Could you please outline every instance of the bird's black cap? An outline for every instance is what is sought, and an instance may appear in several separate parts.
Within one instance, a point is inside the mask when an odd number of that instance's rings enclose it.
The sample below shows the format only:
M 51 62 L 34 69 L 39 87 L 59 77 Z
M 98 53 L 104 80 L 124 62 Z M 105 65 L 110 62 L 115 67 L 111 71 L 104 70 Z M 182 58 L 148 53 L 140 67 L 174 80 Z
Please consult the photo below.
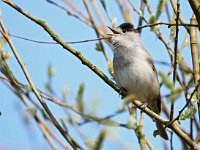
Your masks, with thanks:
M 134 28 L 133 24 L 129 23 L 124 23 L 118 26 L 118 27 L 122 29 L 123 32 L 127 32 L 136 31 Z

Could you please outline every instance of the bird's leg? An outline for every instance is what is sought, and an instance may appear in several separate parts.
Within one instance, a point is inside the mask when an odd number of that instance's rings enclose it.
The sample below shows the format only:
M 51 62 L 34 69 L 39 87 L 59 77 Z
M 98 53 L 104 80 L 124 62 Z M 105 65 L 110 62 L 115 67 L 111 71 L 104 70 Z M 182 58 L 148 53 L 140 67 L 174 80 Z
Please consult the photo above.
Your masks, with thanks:
M 143 102 L 141 103 L 143 104 L 139 105 L 139 107 L 141 110 L 142 113 L 144 110 L 148 105 L 147 106 L 147 101 Z
M 120 96 L 121 94 L 121 99 L 124 99 L 125 96 L 122 95 L 123 92 L 127 93 L 127 91 L 124 87 L 120 87 L 119 94 Z

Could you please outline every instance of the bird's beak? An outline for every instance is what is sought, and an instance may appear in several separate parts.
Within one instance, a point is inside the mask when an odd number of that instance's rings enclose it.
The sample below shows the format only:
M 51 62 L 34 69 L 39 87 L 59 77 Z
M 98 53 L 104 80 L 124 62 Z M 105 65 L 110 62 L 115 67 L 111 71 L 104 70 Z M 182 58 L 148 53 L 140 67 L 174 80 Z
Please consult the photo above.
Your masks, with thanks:
M 107 27 L 115 34 L 120 34 L 120 32 L 115 30 L 108 26 Z

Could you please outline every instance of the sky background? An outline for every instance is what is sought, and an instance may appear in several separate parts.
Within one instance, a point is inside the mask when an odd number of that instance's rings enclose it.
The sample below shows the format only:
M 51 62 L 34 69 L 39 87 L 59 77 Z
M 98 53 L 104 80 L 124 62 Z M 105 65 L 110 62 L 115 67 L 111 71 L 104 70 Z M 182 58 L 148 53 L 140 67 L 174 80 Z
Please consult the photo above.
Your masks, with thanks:
M 95 74 L 71 54 L 58 45 L 53 45 L 33 43 L 18 39 L 12 38 L 14 44 L 19 54 L 24 62 L 35 85 L 40 89 L 45 90 L 45 84 L 48 78 L 47 69 L 49 65 L 53 66 L 55 70 L 55 75 L 52 82 L 53 86 L 58 98 L 61 98 L 61 92 L 64 87 L 69 91 L 68 103 L 72 105 L 76 103 L 75 99 L 78 88 L 81 83 L 85 83 L 84 101 L 88 112 L 93 110 L 96 116 L 102 117 L 113 113 L 121 106 L 122 102 L 119 95 Z M 0 111 L 2 114 L 0 117 L 0 149 L 11 150 L 17 148 L 22 150 L 43 149 L 50 149 L 40 130 L 34 120 L 29 115 L 29 121 L 28 125 L 24 125 L 23 114 L 27 114 L 26 109 L 18 98 L 0 81 Z M 20 7 L 34 16 L 43 20 L 65 41 L 76 41 L 96 38 L 94 30 L 76 19 L 67 15 L 64 11 L 51 5 L 44 0 L 25 1 L 13 0 Z M 14 35 L 18 35 L 29 38 L 42 41 L 52 41 L 51 37 L 40 27 L 1 1 L 0 6 L 4 23 L 8 31 Z M 138 141 L 133 131 L 121 128 L 109 127 L 110 133 L 103 146 L 103 149 L 131 149 L 139 149 Z M 148 28 L 144 28 L 142 32 L 141 39 L 145 47 L 150 53 L 155 61 L 165 61 L 169 62 L 169 57 L 164 46 Z M 107 65 L 103 55 L 95 50 L 95 42 L 76 44 L 71 46 L 82 53 L 87 59 L 103 71 L 107 75 L 111 78 L 107 70 Z M 162 146 L 162 141 L 159 137 L 153 138 L 153 132 L 155 129 L 155 124 L 150 118 L 145 116 L 144 132 L 153 144 L 155 148 Z M 12 54 L 9 64 L 14 74 L 20 82 L 26 84 L 27 82 L 18 64 L 10 50 L 7 44 L 3 48 Z M 99 130 L 106 126 L 99 126 L 95 123 L 89 123 L 79 128 L 86 137 L 90 137 L 95 140 L 98 135 Z M 124 22 L 119 10 L 114 0 L 106 0 L 107 8 L 112 18 L 116 17 L 118 25 Z M 181 0 L 181 14 L 188 24 L 192 13 L 186 0 Z M 51 103 L 47 102 L 52 111 L 57 118 L 66 118 L 62 108 Z M 113 119 L 122 123 L 126 123 L 130 114 L 127 111 Z M 189 45 L 183 52 L 184 58 L 191 67 L 191 58 Z M 84 144 L 73 128 L 69 128 L 72 136 L 83 145 Z M 158 71 L 168 72 L 169 67 L 155 63 L 156 67 Z M 85 8 L 81 0 L 72 1 L 82 10 L 86 12 Z M 180 28 L 179 42 L 182 41 L 185 35 L 185 28 Z M 176 109 L 182 109 L 184 98 L 176 102 Z M 167 26 L 162 26 L 161 30 L 166 38 L 169 33 Z M 134 12 L 132 12 L 133 23 L 138 24 L 138 15 Z M 153 0 L 151 3 L 152 10 L 155 12 L 158 0 Z M 181 150 L 181 144 L 175 135 L 174 144 Z M 106 51 L 112 59 L 112 51 L 106 44 Z M 140 8 L 140 4 L 138 0 L 132 0 L 136 8 Z M 161 90 L 162 95 L 170 92 L 163 86 Z M 167 22 L 166 15 L 162 15 L 159 20 Z M 52 129 L 55 133 L 59 134 L 53 126 Z M 111 24 L 107 19 L 107 25 L 111 27 Z M 96 104 L 95 108 L 91 108 L 95 102 Z M 188 121 L 181 125 L 187 125 Z M 62 0 L 58 3 L 63 4 Z M 171 8 L 169 13 L 172 13 Z M 147 14 L 146 18 L 150 17 Z M 64 139 L 60 136 L 62 140 Z

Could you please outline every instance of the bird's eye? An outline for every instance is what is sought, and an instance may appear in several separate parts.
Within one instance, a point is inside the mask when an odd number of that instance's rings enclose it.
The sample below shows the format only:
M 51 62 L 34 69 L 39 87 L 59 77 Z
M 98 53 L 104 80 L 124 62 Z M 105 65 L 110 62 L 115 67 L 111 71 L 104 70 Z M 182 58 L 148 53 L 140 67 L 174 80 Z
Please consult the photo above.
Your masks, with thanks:
M 124 33 L 126 33 L 126 30 L 124 29 L 121 31 Z

